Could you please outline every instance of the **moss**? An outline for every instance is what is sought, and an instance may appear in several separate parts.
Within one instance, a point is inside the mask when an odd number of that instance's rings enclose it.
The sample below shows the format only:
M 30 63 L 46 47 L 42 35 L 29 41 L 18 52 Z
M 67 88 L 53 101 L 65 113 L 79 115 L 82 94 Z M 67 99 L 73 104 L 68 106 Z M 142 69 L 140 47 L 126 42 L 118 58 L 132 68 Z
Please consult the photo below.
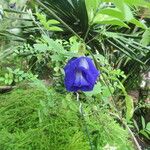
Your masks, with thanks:
M 85 129 L 85 125 L 78 112 L 78 106 L 77 102 L 73 99 L 73 95 L 69 94 L 66 95 L 60 94 L 51 89 L 47 89 L 44 87 L 37 85 L 38 89 L 33 88 L 29 87 L 26 89 L 19 89 L 15 90 L 10 93 L 0 95 L 0 135 L 1 139 L 0 142 L 0 146 L 1 150 L 38 150 L 89 150 L 89 143 Z M 93 113 L 92 115 L 86 116 L 86 120 L 93 146 L 94 150 L 101 150 L 104 146 L 108 144 L 112 146 L 116 146 L 120 150 L 128 150 L 132 149 L 132 145 L 128 140 L 128 136 L 127 132 L 116 123 L 109 115 L 102 113 Z M 87 104 L 84 104 L 85 108 L 85 112 L 91 114 L 90 109 Z
M 15 150 L 34 149 L 46 150 L 53 149 L 51 150 L 67 149 L 64 147 L 67 147 L 71 141 L 72 137 L 76 136 L 77 134 L 81 134 L 78 128 L 77 121 L 78 119 L 76 115 L 70 117 L 72 118 L 67 118 L 68 115 L 71 115 L 63 108 L 61 108 L 62 96 L 57 94 L 57 97 L 53 91 L 53 95 L 51 98 L 40 90 L 35 89 L 31 89 L 25 90 L 16 90 L 9 94 L 0 95 L 0 138 L 1 136 L 0 144 L 1 150 L 6 150 L 11 149 Z M 86 143 L 81 136 L 79 140 L 82 144 L 82 148 Z M 56 101 L 57 102 L 53 105 L 52 101 Z M 77 148 L 80 149 L 81 144 Z

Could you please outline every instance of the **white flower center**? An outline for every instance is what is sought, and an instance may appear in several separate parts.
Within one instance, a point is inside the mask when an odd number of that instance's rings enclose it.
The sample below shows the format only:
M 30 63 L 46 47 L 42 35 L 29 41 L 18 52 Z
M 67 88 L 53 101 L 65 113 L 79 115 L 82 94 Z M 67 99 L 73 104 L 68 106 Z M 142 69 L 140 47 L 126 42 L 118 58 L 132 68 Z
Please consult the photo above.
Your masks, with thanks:
M 89 69 L 89 66 L 87 60 L 84 58 L 82 58 L 79 63 L 80 68 L 81 67 L 84 67 L 85 69 Z

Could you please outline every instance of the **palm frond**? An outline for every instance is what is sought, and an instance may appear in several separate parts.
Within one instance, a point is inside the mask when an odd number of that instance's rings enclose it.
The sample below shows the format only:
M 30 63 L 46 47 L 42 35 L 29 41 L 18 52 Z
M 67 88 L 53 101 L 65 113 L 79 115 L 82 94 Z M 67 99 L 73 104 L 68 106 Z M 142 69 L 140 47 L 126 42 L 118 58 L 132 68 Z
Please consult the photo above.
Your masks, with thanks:
M 82 37 L 84 37 L 85 34 L 88 28 L 88 17 L 86 8 L 85 4 L 85 0 L 79 0 L 81 1 L 75 0 L 57 0 L 59 1 L 51 0 L 45 0 L 41 2 L 46 6 L 52 11 L 62 20 L 71 28 L 75 30 L 74 31 Z M 53 17 L 52 14 L 48 14 L 50 13 L 46 11 L 46 13 L 49 18 Z

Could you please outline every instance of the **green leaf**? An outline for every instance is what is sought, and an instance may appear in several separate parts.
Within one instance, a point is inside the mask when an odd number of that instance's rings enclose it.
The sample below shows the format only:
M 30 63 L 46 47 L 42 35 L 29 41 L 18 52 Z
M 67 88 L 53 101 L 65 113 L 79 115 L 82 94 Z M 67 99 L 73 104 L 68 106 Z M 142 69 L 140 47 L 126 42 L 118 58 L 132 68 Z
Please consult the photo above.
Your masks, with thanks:
M 59 27 L 55 26 L 52 26 L 48 28 L 48 30 L 53 31 L 62 31 L 64 30 Z
M 0 81 L 4 81 L 5 79 L 6 78 L 0 77 Z
M 145 125 L 145 118 L 144 120 L 143 116 L 141 116 L 142 127 L 144 130 L 146 126 Z
M 149 132 L 150 130 L 150 122 L 148 122 L 146 126 L 146 128 Z
M 36 14 L 38 18 L 44 27 L 46 29 L 52 31 L 63 31 L 60 27 L 54 26 L 50 26 L 53 25 L 60 24 L 60 22 L 56 20 L 52 19 L 47 21 L 46 18 L 46 16 L 42 14 L 36 13 L 38 14 Z
M 86 6 L 86 7 L 88 14 L 89 22 L 91 22 L 93 20 L 94 14 L 98 8 L 99 4 L 101 1 L 102 0 L 85 0 Z
M 102 86 L 100 82 L 98 82 L 94 87 L 93 91 L 87 92 L 84 93 L 88 96 L 91 96 L 99 94 L 102 92 Z
M 106 31 L 105 33 L 104 31 L 104 35 L 105 35 L 112 38 L 122 38 L 117 34 L 119 33 L 111 32 Z
M 13 79 L 9 79 L 8 82 L 9 85 L 11 85 L 13 81 Z
M 128 21 L 129 21 L 134 18 L 132 12 L 129 7 L 129 6 L 124 3 L 124 7 L 123 11 L 125 20 Z
M 48 46 L 45 44 L 35 44 L 33 45 L 36 51 L 42 52 L 46 52 L 48 50 Z
M 9 79 L 9 74 L 7 72 L 5 75 L 6 80 L 8 77 Z
M 13 70 L 9 67 L 7 67 L 7 69 L 9 72 L 13 72 Z
M 19 74 L 17 73 L 21 70 L 18 68 L 13 71 L 15 74 Z
M 148 139 L 150 139 L 148 134 L 147 134 L 145 130 L 141 130 L 140 133 L 146 137 Z
M 20 81 L 24 80 L 23 79 L 20 75 L 18 79 L 20 80 L 18 81 Z
M 13 79 L 14 76 L 13 73 L 9 73 L 8 76 L 9 74 L 9 79 Z
M 125 2 L 131 5 L 145 7 L 150 8 L 150 3 L 145 1 L 146 0 L 124 0 Z
M 37 18 L 41 21 L 39 22 L 46 23 L 46 16 L 42 14 L 38 13 L 36 13 Z
M 18 79 L 14 79 L 14 80 L 16 83 L 20 81 Z
M 138 27 L 145 29 L 148 27 L 145 25 L 145 24 L 134 18 L 130 20 L 129 21 L 129 22 L 134 24 Z
M 25 72 L 21 70 L 21 71 L 18 72 L 19 75 L 21 75 Z
M 107 15 L 112 16 L 116 18 L 121 19 L 123 20 L 124 18 L 121 11 L 119 9 L 113 8 L 107 8 L 100 10 L 99 13 Z
M 97 62 L 101 63 L 102 64 L 108 65 L 108 61 L 103 55 L 99 54 L 95 54 L 94 57 L 96 58 Z
M 125 27 L 129 28 L 130 27 L 121 20 L 107 15 L 101 14 L 100 13 L 98 14 L 97 15 L 94 19 L 93 23 L 101 24 L 116 25 L 123 27 Z
M 126 102 L 126 119 L 128 123 L 133 116 L 134 108 L 133 100 L 131 96 L 127 95 L 126 96 L 125 98 Z
M 80 44 L 81 43 L 77 42 L 73 44 L 72 44 L 70 48 L 70 51 L 76 53 L 78 53 L 78 51 Z
M 5 81 L 5 84 L 9 84 L 9 79 L 5 79 L 4 83 Z
M 53 54 L 55 55 L 51 55 L 50 57 L 52 60 L 53 61 L 63 61 L 64 60 L 64 56 L 63 55 Z
M 56 20 L 52 19 L 50 21 L 49 19 L 47 23 L 50 25 L 53 25 L 60 24 L 60 22 Z
M 137 123 L 136 120 L 133 119 L 134 126 L 135 126 L 138 132 L 139 132 L 139 128 Z
M 107 88 L 109 87 L 107 86 L 105 86 L 104 88 L 103 86 L 102 95 L 104 98 L 109 98 L 112 94 L 114 92 L 114 88 L 112 87 Z
M 146 45 L 150 44 L 150 28 L 148 28 L 144 33 L 142 36 L 141 44 L 143 44 L 144 46 L 148 46 Z
M 64 54 L 65 52 L 64 48 L 63 48 L 62 44 L 59 43 L 48 37 L 49 36 L 42 35 L 42 39 L 43 38 L 46 43 L 47 41 L 48 47 L 48 49 L 54 52 L 57 52 L 59 54 Z
M 125 1 L 122 0 L 114 0 L 114 2 L 116 6 L 122 13 L 123 17 L 125 21 L 128 21 L 134 18 L 132 12 L 127 4 L 123 2 Z

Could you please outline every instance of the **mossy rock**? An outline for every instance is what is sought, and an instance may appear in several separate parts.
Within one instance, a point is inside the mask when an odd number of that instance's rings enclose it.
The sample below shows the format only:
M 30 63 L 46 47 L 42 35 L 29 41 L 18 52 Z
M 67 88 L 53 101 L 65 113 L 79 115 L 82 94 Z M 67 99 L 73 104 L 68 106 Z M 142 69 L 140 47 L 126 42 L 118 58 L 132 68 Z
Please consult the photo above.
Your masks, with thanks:
M 78 111 L 78 104 L 73 98 L 74 96 L 70 94 L 64 95 L 58 93 L 51 89 L 49 90 L 47 89 L 41 90 L 29 87 L 28 89 L 19 89 L 15 90 L 10 93 L 0 95 L 0 149 L 3 150 L 90 150 L 89 141 L 87 135 L 85 131 L 85 127 L 84 122 L 82 125 L 82 120 Z M 93 146 L 93 150 L 100 150 L 108 144 L 116 147 L 120 150 L 128 150 L 132 149 L 132 145 L 128 140 L 128 136 L 127 132 L 116 123 L 109 115 L 101 113 L 97 116 L 93 115 L 85 118 L 87 122 L 88 129 Z

